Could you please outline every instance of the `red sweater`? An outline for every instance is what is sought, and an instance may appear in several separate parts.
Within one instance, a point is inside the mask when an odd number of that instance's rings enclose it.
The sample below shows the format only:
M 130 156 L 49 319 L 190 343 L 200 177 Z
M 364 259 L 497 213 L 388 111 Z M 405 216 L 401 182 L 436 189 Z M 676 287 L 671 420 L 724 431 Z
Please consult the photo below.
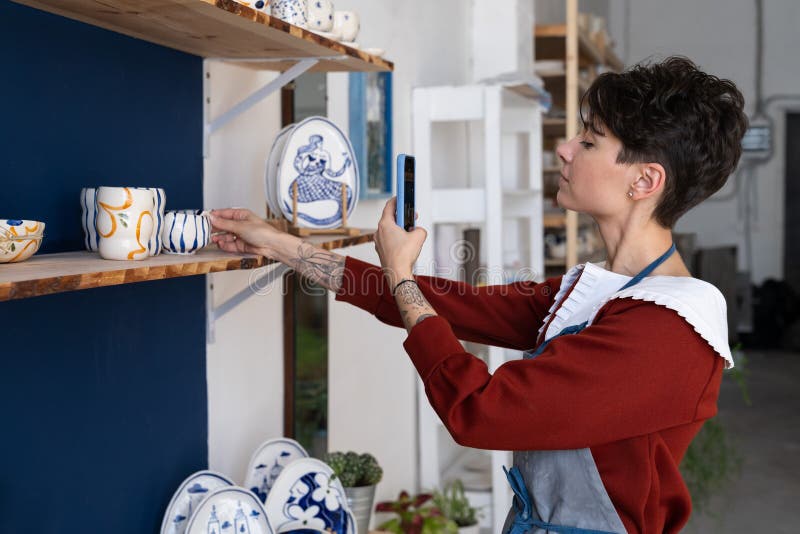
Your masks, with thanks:
M 606 490 L 629 533 L 678 533 L 690 516 L 692 500 L 677 468 L 689 444 L 705 420 L 715 415 L 724 360 L 677 312 L 650 302 L 630 299 L 611 300 L 600 309 L 592 325 L 577 335 L 564 336 L 552 341 L 538 358 L 506 362 L 491 375 L 483 361 L 465 351 L 458 339 L 527 351 L 537 346 L 537 334 L 560 287 L 561 276 L 541 283 L 517 282 L 503 286 L 474 286 L 437 277 L 415 276 L 419 287 L 438 314 L 414 326 L 403 344 L 423 381 L 431 404 L 457 443 L 474 448 L 504 450 L 533 450 L 590 448 Z M 343 286 L 335 297 L 370 312 L 386 324 L 403 327 L 399 311 L 380 267 L 346 256 Z

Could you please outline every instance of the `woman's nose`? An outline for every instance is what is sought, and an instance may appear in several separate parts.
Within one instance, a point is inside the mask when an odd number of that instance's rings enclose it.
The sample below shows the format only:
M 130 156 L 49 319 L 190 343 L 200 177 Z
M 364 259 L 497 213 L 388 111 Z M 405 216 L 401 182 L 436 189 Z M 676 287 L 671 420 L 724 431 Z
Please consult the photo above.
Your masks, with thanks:
M 556 150 L 557 156 L 561 159 L 563 163 L 570 163 L 572 159 L 573 151 L 572 153 L 571 143 L 567 142 L 562 142 L 557 146 Z

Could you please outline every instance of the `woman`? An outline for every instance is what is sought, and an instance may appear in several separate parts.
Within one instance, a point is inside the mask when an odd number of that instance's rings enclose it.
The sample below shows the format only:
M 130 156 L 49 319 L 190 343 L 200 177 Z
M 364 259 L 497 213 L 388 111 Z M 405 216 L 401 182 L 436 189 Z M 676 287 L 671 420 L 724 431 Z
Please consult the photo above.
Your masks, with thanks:
M 336 293 L 336 298 L 370 311 L 381 321 L 408 329 L 404 346 L 423 380 L 429 400 L 456 441 L 470 447 L 515 451 L 514 466 L 507 474 L 516 498 L 504 530 L 512 532 L 679 532 L 688 520 L 692 503 L 677 466 L 703 422 L 714 415 L 723 368 L 733 364 L 727 343 L 726 304 L 718 289 L 692 276 L 672 243 L 671 229 L 681 215 L 721 188 L 738 163 L 741 139 L 747 126 L 742 95 L 732 82 L 703 73 L 690 60 L 675 56 L 658 63 L 638 65 L 625 72 L 601 74 L 584 97 L 585 112 L 581 134 L 558 147 L 562 170 L 557 199 L 561 206 L 593 216 L 608 252 L 605 264 L 581 263 L 562 276 L 539 283 L 521 281 L 502 286 L 479 287 L 411 273 L 427 233 L 420 227 L 408 233 L 394 223 L 395 198 L 387 202 L 374 240 L 382 267 L 315 248 L 273 228 L 247 210 L 215 211 L 212 224 L 223 233 L 214 239 L 224 250 L 257 253 L 281 261 Z M 523 360 L 507 362 L 491 375 L 481 360 L 465 352 L 459 339 L 528 351 Z

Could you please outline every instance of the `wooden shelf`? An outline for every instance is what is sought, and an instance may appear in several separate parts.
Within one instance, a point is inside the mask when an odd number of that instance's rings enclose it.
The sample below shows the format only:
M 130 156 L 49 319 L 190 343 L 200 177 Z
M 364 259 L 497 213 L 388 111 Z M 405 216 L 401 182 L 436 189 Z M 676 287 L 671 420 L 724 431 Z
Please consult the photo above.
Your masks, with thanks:
M 211 246 L 192 255 L 174 255 L 166 254 L 140 261 L 124 261 L 104 260 L 97 254 L 84 251 L 37 255 L 26 261 L 18 263 L 0 264 L 0 301 L 4 301 L 77 290 L 226 271 L 258 268 L 276 262 L 260 256 L 230 254 Z M 374 230 L 364 229 L 359 236 L 311 236 L 302 240 L 328 250 L 343 248 L 374 241 Z
M 551 95 L 564 94 L 566 93 L 566 73 L 564 69 L 559 71 L 547 71 L 537 72 L 537 74 L 545 83 L 545 87 Z M 589 89 L 593 80 L 579 76 L 578 85 L 581 95 Z
M 551 25 L 536 25 L 534 32 L 536 41 L 535 46 L 537 60 L 552 59 L 563 60 L 566 48 L 565 43 L 567 28 L 566 24 L 555 24 Z M 579 66 L 587 66 L 601 64 L 606 64 L 615 70 L 623 70 L 623 64 L 614 53 L 607 46 L 605 50 L 600 49 L 586 34 L 578 32 L 578 44 Z
M 257 69 L 284 71 L 303 58 L 342 58 L 338 59 L 323 59 L 311 70 L 322 71 L 393 71 L 393 63 L 318 35 L 231 0 L 13 0 L 18 3 L 191 54 L 209 58 L 225 59 Z M 258 61 L 265 59 L 288 59 L 284 61 Z

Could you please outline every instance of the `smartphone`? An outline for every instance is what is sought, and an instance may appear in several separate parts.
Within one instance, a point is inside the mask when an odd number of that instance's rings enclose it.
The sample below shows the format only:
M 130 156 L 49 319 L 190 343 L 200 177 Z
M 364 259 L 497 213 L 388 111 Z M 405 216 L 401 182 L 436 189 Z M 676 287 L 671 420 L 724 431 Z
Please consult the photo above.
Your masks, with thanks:
M 414 228 L 415 218 L 415 196 L 414 192 L 415 170 L 415 157 L 404 154 L 399 154 L 397 158 L 397 171 L 396 175 L 397 189 L 396 223 L 408 231 Z

